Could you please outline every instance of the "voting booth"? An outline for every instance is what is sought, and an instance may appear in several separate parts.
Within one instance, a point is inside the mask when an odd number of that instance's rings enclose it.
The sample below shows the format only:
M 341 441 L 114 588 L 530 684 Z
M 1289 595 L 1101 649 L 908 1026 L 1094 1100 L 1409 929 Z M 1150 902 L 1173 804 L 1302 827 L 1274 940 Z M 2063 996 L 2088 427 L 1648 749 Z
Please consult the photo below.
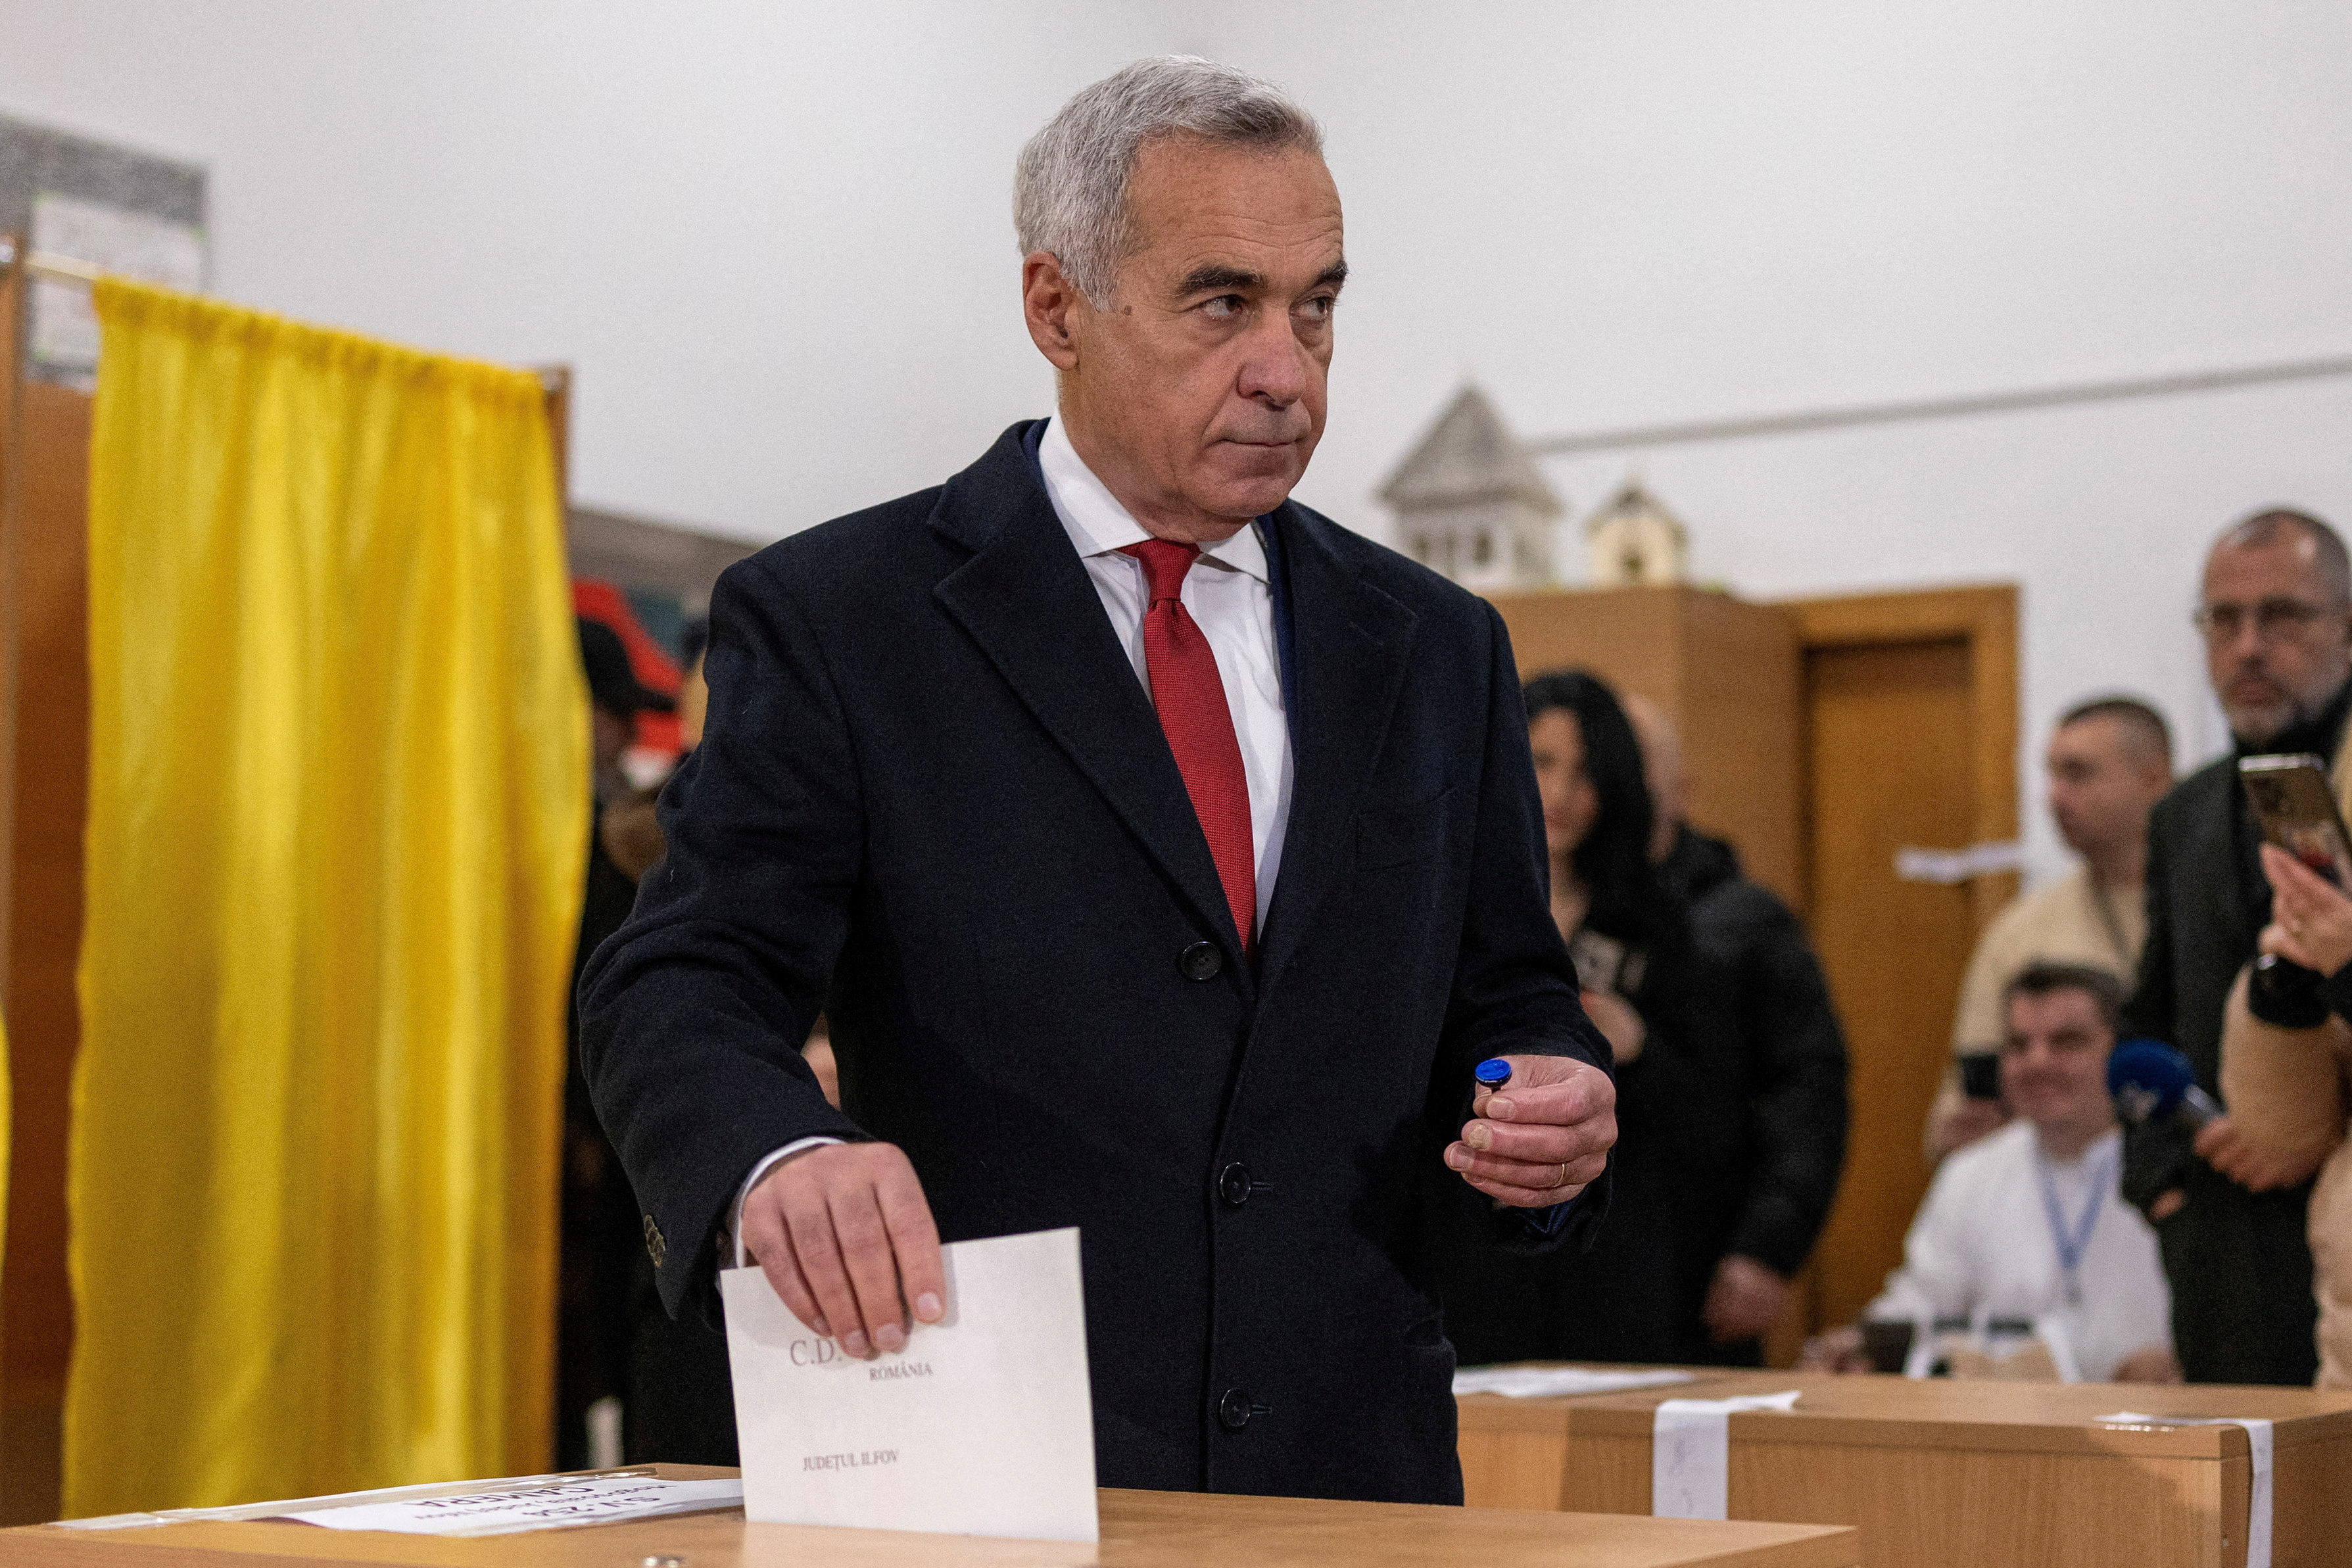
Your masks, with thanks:
M 1796 1393 L 1790 1409 L 1733 1412 L 1726 1418 L 1728 1517 L 1857 1526 L 1872 1568 L 1977 1568 L 2062 1563 L 2074 1568 L 2231 1567 L 2262 1563 L 2352 1563 L 2352 1393 L 2269 1386 L 2071 1385 L 1696 1369 L 1687 1383 L 1577 1396 L 1465 1396 L 1458 1400 L 1465 1496 L 1473 1508 L 1543 1508 L 1643 1514 L 1653 1511 L 1654 1442 L 1661 1403 Z M 2263 1557 L 2259 1532 L 2267 1520 L 2270 1551 Z

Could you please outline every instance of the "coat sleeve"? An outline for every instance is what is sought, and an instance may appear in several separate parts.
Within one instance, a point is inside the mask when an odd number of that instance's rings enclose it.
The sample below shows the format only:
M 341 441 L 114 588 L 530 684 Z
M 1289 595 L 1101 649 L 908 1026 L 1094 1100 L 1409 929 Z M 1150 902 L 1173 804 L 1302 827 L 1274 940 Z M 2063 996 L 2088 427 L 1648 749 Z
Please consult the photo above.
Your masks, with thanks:
M 2253 1142 L 2299 1165 L 2315 1168 L 2345 1135 L 2347 1113 L 2337 1055 L 2352 1034 L 2341 1019 L 2326 1015 L 2316 1027 L 2295 1029 L 2263 1020 L 2249 1008 L 2249 973 L 2242 970 L 2225 1004 L 2219 1083 L 2232 1123 Z
M 1845 1043 L 1822 970 L 1793 915 L 1764 888 L 1748 883 L 1738 890 L 1753 905 L 1754 936 L 1746 945 L 1748 972 L 1740 977 L 1758 1045 L 1752 1082 L 1752 1112 L 1758 1155 L 1729 1250 L 1757 1260 L 1785 1277 L 1801 1268 L 1824 1222 L 1842 1172 L 1848 1126 L 1848 1067 Z
M 1575 970 L 1549 910 L 1549 860 L 1520 688 L 1506 628 L 1492 606 L 1483 606 L 1489 643 L 1487 705 L 1470 884 L 1432 1094 L 1437 1118 L 1457 1128 L 1467 1116 L 1471 1069 L 1482 1059 L 1503 1054 L 1564 1055 L 1611 1071 L 1611 1052 L 1580 1005 Z M 1545 1249 L 1564 1242 L 1588 1247 L 1607 1203 L 1607 1172 L 1570 1203 L 1529 1220 L 1527 1211 L 1504 1211 L 1496 1218 L 1496 1239 Z
M 2174 797 L 2168 797 L 2156 806 L 2149 818 L 2146 873 L 2147 932 L 2134 989 L 2124 1009 L 2125 1033 L 2171 1043 L 2175 1032 L 2176 1006 L 2168 845 Z M 2174 1124 L 2126 1124 L 2123 1130 L 2124 1148 L 2121 1190 L 2126 1199 L 2145 1212 L 2183 1180 L 2190 1155 L 2190 1136 Z
M 591 1095 L 637 1193 L 664 1303 L 673 1314 L 711 1288 L 714 1237 L 745 1174 L 767 1152 L 808 1135 L 864 1136 L 855 1124 L 827 1103 L 800 1052 L 823 1003 L 862 865 L 863 824 L 856 758 L 842 706 L 814 634 L 768 567 L 755 559 L 730 569 L 714 592 L 706 669 L 710 693 L 704 740 L 664 790 L 658 811 L 668 851 L 644 878 L 632 918 L 599 949 L 583 975 L 581 1052 Z
M 2131 997 L 2126 999 L 2124 1020 L 2126 1033 L 2170 1041 L 2174 1010 L 2171 919 L 2168 894 L 2168 876 L 2167 840 L 2170 800 L 2160 801 L 2151 813 L 2148 825 L 2145 880 L 2146 932 Z

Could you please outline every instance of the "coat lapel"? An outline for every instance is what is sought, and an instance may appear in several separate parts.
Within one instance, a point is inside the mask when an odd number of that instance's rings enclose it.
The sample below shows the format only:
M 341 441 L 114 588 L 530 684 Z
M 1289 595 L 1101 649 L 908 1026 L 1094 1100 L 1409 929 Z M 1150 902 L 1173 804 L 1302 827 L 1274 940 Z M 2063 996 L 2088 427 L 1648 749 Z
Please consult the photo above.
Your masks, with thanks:
M 1365 785 L 1381 750 L 1402 685 L 1417 617 L 1404 604 L 1358 578 L 1333 551 L 1327 532 L 1335 526 L 1287 503 L 1273 515 L 1270 543 L 1279 551 L 1290 619 L 1295 694 L 1289 718 L 1295 769 L 1291 804 L 1274 897 L 1268 911 L 1259 967 L 1260 987 L 1269 990 L 1297 948 L 1318 905 L 1352 856 L 1352 824 Z
M 1141 844 L 1199 918 L 1218 934 L 1229 955 L 1239 953 L 1238 938 L 1214 864 L 1159 720 L 1112 630 L 1091 580 L 1055 514 L 1022 443 L 1024 427 L 1016 425 L 976 465 L 950 481 L 931 518 L 932 527 L 975 552 L 938 584 L 933 593 Z M 1248 966 L 1234 964 L 1246 988 Z

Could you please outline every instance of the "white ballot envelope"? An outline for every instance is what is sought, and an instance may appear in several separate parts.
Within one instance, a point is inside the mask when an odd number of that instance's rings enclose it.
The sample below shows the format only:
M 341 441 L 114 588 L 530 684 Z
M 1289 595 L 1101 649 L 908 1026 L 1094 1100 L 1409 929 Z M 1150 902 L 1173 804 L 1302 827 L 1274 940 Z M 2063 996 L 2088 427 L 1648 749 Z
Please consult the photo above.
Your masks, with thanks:
M 1089 1542 L 1098 1539 L 1094 1447 L 1077 1229 L 1066 1228 L 945 1246 L 946 1313 L 939 1324 L 916 1323 L 903 1351 L 858 1361 L 798 1322 L 755 1266 L 720 1273 L 748 1521 Z

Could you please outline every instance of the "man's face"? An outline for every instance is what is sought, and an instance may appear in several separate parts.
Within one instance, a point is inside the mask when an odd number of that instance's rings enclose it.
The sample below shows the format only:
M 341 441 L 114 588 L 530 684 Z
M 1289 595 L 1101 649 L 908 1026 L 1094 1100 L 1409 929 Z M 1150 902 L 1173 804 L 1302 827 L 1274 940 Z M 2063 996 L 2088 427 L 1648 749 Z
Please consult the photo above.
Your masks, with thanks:
M 2169 773 L 2161 759 L 2139 744 L 2122 720 L 2097 715 L 2063 727 L 2053 737 L 2046 758 L 2050 808 L 2063 840 L 2079 854 L 2095 856 L 2145 836 L 2148 811 L 2169 786 Z
M 2008 1003 L 2007 1033 L 2000 1061 L 2002 1095 L 2014 1113 L 2052 1134 L 2077 1134 L 2109 1124 L 2113 1114 L 2105 1084 L 2105 1068 L 2115 1040 L 2103 1022 L 2095 998 L 2082 989 L 2066 988 L 2037 995 L 2014 995 Z
M 2248 747 L 2264 746 L 2292 725 L 2318 714 L 2352 670 L 2352 626 L 2346 604 L 2330 588 L 2315 563 L 2312 540 L 2291 528 L 2259 545 L 2218 545 L 2205 565 L 2200 610 L 2210 682 L 2236 737 Z
M 1174 538 L 1217 539 L 1281 504 L 1302 476 L 1323 428 L 1336 298 L 1344 277 L 1340 203 L 1322 160 L 1303 151 L 1236 148 L 1183 136 L 1150 141 L 1138 156 L 1127 195 L 1133 248 L 1120 262 L 1115 299 L 1091 302 L 1061 277 L 1058 262 L 1042 252 L 1024 262 L 1024 287 L 1032 336 L 1062 372 L 1061 408 L 1079 455 L 1150 532 Z

